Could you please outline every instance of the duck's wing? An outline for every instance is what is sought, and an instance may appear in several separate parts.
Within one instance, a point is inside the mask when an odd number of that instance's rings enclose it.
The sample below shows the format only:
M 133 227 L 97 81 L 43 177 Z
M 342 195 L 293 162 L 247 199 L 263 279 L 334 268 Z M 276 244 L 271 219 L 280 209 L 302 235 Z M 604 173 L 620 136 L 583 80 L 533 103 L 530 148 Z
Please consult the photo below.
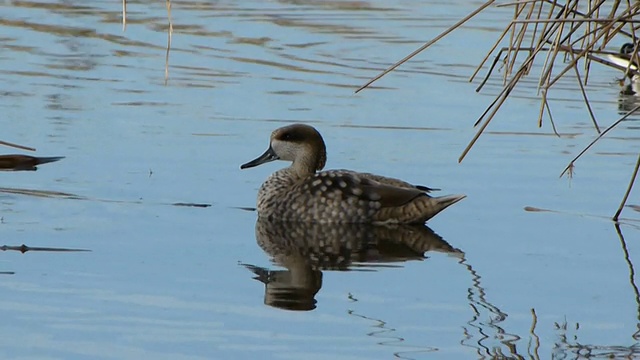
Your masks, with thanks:
M 442 189 L 438 188 L 431 188 L 426 186 L 420 185 L 415 185 L 415 188 L 425 192 L 428 193 L 432 192 L 433 191 L 439 191 Z
M 317 173 L 305 180 L 302 186 L 310 190 L 314 195 L 330 198 L 338 198 L 347 199 L 354 198 L 361 200 L 380 203 L 381 207 L 394 207 L 406 204 L 420 196 L 428 196 L 424 191 L 412 185 L 405 187 L 395 186 L 379 182 L 364 174 L 349 171 L 333 170 Z
M 350 172 L 356 174 L 357 176 L 366 178 L 375 181 L 379 183 L 396 187 L 417 189 L 427 193 L 434 191 L 438 191 L 442 189 L 437 188 L 433 188 L 422 185 L 415 185 L 399 179 L 384 176 L 370 173 L 358 173 L 346 170 L 338 170 L 344 172 Z
M 367 181 L 373 183 L 364 185 L 368 192 L 375 196 L 380 196 L 381 207 L 398 207 L 404 205 L 421 196 L 428 196 L 425 192 L 417 188 L 409 188 L 397 187 L 379 183 L 375 183 L 374 181 L 366 179 Z

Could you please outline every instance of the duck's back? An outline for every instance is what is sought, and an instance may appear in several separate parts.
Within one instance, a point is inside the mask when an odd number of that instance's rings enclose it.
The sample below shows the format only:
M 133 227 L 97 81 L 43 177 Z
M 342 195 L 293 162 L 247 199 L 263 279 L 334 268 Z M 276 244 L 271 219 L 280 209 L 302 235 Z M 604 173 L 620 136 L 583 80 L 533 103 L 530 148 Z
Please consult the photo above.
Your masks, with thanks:
M 259 190 L 257 208 L 260 217 L 294 221 L 328 223 L 371 223 L 374 215 L 381 207 L 378 194 L 370 191 L 370 185 L 374 183 L 352 172 L 339 170 L 335 170 L 319 172 L 303 179 L 296 179 L 289 167 L 273 173 L 265 182 Z

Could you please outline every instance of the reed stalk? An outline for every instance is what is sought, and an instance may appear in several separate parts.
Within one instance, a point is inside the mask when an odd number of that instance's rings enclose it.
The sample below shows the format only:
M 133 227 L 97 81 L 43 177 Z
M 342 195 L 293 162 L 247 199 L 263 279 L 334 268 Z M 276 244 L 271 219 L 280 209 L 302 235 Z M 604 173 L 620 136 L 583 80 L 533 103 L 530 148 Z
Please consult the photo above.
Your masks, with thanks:
M 639 71 L 628 66 L 624 68 L 607 61 L 605 57 L 616 53 L 604 50 L 612 39 L 621 37 L 635 45 L 631 60 L 640 63 L 638 53 L 640 43 L 636 31 L 640 26 L 640 1 L 570 0 L 563 2 L 555 0 L 524 0 L 495 4 L 499 7 L 514 6 L 513 16 L 474 71 L 468 81 L 472 82 L 494 53 L 494 62 L 489 66 L 488 73 L 475 91 L 480 91 L 491 76 L 497 64 L 501 63 L 503 87 L 474 124 L 479 128 L 458 159 L 460 163 L 476 143 L 498 111 L 522 78 L 529 74 L 535 63 L 539 64 L 538 91 L 540 102 L 537 124 L 541 128 L 546 114 L 554 133 L 560 137 L 550 111 L 549 90 L 571 71 L 575 76 L 576 82 L 597 136 L 567 166 L 562 173 L 571 176 L 576 161 L 598 141 L 640 107 L 634 109 L 602 131 L 589 102 L 588 91 L 588 81 L 592 61 L 623 70 L 625 79 L 628 75 L 640 75 Z M 470 19 L 488 8 L 495 1 L 488 1 L 421 47 L 388 68 L 357 89 L 356 93 L 362 90 L 461 26 Z M 620 206 L 614 217 L 616 221 L 628 198 L 640 165 L 640 156 L 630 183 Z M 500 47 L 503 42 L 508 46 Z

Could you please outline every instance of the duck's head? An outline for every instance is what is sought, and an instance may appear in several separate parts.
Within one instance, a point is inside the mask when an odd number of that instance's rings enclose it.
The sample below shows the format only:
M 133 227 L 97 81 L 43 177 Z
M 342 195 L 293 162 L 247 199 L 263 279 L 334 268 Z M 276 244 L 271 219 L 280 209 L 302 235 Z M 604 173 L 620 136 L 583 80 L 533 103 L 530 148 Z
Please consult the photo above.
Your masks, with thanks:
M 322 137 L 316 129 L 308 125 L 300 124 L 294 124 L 276 129 L 271 135 L 269 148 L 259 157 L 240 166 L 242 170 L 276 160 L 293 161 L 292 167 L 301 177 L 309 175 L 321 170 L 325 166 L 326 160 L 326 148 Z
M 626 43 L 624 44 L 623 44 L 620 50 L 620 54 L 627 55 L 632 55 L 635 48 L 635 45 L 632 43 Z

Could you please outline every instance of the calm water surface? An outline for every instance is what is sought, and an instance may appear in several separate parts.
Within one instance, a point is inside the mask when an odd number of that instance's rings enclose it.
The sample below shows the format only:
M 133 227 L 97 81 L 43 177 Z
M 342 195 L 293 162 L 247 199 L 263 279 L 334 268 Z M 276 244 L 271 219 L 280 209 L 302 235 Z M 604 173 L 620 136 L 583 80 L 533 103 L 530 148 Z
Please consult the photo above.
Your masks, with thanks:
M 610 220 L 622 196 L 639 150 L 637 118 L 629 120 L 580 160 L 573 180 L 557 178 L 570 159 L 596 136 L 573 79 L 567 78 L 550 92 L 560 138 L 554 136 L 548 123 L 538 129 L 534 77 L 519 87 L 463 163 L 456 160 L 476 130 L 471 126 L 501 86 L 496 78 L 478 95 L 467 79 L 510 18 L 512 9 L 493 8 L 357 96 L 353 91 L 380 70 L 398 60 L 478 6 L 481 2 L 310 1 L 174 1 L 172 11 L 174 26 L 168 83 L 164 84 L 167 19 L 163 1 L 130 2 L 127 29 L 123 33 L 119 2 L 7 1 L 0 3 L 0 110 L 1 140 L 33 146 L 41 156 L 67 156 L 63 161 L 42 166 L 37 172 L 2 172 L 0 245 L 40 247 L 23 253 L 7 247 L 0 257 L 0 357 L 6 359 L 423 359 L 632 357 L 638 350 L 640 304 L 634 269 L 640 254 L 638 212 L 628 207 L 618 233 Z M 284 164 L 274 163 L 242 172 L 238 166 L 264 152 L 272 129 L 291 122 L 311 123 L 323 132 L 329 151 L 328 168 L 349 168 L 385 174 L 443 189 L 444 193 L 466 193 L 469 197 L 429 222 L 430 229 L 381 233 L 362 228 L 274 229 L 256 223 L 256 213 L 241 209 L 253 206 L 260 182 Z M 602 126 L 615 121 L 621 112 L 615 70 L 595 66 L 590 77 L 589 97 Z M 315 242 L 338 235 L 344 247 L 318 249 Z M 397 240 L 417 236 L 415 247 L 399 246 Z M 362 233 L 376 245 L 361 249 Z M 202 204 L 210 207 L 174 206 L 178 203 Z M 630 205 L 638 205 L 638 194 L 631 194 Z M 525 211 L 525 207 L 553 210 L 545 212 Z

